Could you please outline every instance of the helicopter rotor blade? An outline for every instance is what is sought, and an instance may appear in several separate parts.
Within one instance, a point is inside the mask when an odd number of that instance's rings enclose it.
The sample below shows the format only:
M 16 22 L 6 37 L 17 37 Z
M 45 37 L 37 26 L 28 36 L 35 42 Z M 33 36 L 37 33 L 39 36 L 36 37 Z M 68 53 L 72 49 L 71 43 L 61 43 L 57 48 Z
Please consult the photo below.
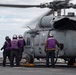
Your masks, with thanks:
M 42 28 L 40 29 L 32 29 L 28 31 L 27 32 L 27 33 L 34 34 L 38 34 L 38 32 L 43 31 L 49 31 L 47 30 L 52 31 L 57 29 L 49 28 L 45 28 L 47 29 Z
M 65 0 L 63 1 L 55 1 L 47 3 L 42 4 L 42 3 L 38 5 L 23 5 L 19 4 L 21 5 L 17 4 L 0 4 L 0 7 L 8 7 L 21 8 L 28 8 L 35 7 L 44 8 L 57 9 L 55 10 L 60 9 L 68 8 L 69 7 L 70 9 L 69 5 L 67 8 L 67 3 L 68 4 L 70 0 Z M 65 7 L 65 5 L 66 5 L 66 6 Z
M 0 7 L 9 7 L 20 8 L 24 8 L 35 7 L 42 7 L 39 5 L 20 5 L 16 4 L 18 5 L 12 4 L 0 4 Z
M 43 16 L 47 16 L 50 15 L 54 13 L 54 12 L 53 8 L 52 10 L 50 10 Z
M 49 10 L 49 11 L 42 15 L 37 18 L 36 18 L 30 22 L 26 24 L 28 25 L 26 26 L 35 25 L 36 25 L 42 17 L 47 16 L 53 14 L 54 11 L 53 10 Z M 24 27 L 25 29 L 25 26 Z
M 41 28 L 43 29 L 38 29 L 38 31 L 49 31 L 47 30 L 52 31 L 57 29 L 51 28 L 45 28 L 47 29 Z

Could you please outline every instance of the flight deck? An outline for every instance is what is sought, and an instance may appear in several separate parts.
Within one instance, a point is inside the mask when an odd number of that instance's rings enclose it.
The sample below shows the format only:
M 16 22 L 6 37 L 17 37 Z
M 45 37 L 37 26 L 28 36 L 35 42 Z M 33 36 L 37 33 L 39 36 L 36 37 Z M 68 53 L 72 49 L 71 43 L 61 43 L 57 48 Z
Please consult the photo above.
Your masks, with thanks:
M 2 66 L 2 59 L 0 59 L 0 75 L 76 75 L 76 67 L 74 66 L 68 66 L 65 64 L 60 62 L 56 64 L 55 68 L 49 67 L 47 68 L 45 65 L 45 61 L 43 60 L 37 61 L 39 60 L 35 61 L 34 65 L 35 64 L 34 66 L 30 66 L 22 65 L 19 67 L 11 67 L 9 66 L 9 62 L 7 62 L 7 66 L 5 67 Z

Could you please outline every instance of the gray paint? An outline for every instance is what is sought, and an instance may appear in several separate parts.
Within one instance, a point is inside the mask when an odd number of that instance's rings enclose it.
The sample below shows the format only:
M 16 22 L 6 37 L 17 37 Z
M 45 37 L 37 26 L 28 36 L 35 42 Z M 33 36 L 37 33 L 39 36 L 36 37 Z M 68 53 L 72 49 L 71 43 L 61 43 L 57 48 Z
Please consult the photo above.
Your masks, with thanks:
M 63 56 L 67 57 L 68 56 L 72 57 L 76 57 L 76 31 L 74 30 L 66 30 L 68 29 L 64 30 L 66 29 L 62 30 L 54 29 L 56 30 L 52 30 L 51 33 L 53 34 L 54 38 L 55 38 L 60 42 L 58 43 L 63 43 L 64 45 L 64 49 L 61 51 L 59 51 L 59 56 Z M 26 45 L 25 48 L 24 53 L 25 51 L 25 54 L 29 53 L 34 55 L 36 57 L 40 58 L 41 56 L 41 58 L 46 56 L 46 54 L 44 50 L 45 43 L 47 39 L 48 33 L 48 31 L 39 31 L 39 35 L 35 35 L 37 36 L 33 39 L 30 35 L 29 33 L 28 35 L 26 31 L 24 34 L 24 38 L 26 42 L 28 37 L 30 38 L 30 42 L 31 42 L 29 46 Z M 52 22 L 54 22 L 58 21 L 63 18 L 67 16 L 58 16 L 56 17 L 54 16 L 55 19 L 52 21 L 51 19 L 53 19 L 50 17 L 52 16 L 48 16 L 47 20 L 43 18 L 41 18 L 45 21 L 42 21 L 42 22 L 44 26 L 48 23 L 45 22 L 49 22 L 47 21 L 51 22 L 51 24 L 49 23 L 49 25 L 51 25 L 53 29 L 53 24 Z M 76 19 L 75 20 L 76 17 L 70 17 L 71 19 L 75 21 Z M 39 28 L 39 25 L 35 26 L 38 27 L 38 29 L 40 29 L 42 28 Z M 54 52 L 57 53 L 57 52 L 58 51 Z M 44 28 L 43 29 L 47 29 L 45 28 Z M 50 20 L 49 18 L 50 18 L 51 18 Z M 41 23 L 37 23 L 39 24 Z M 28 50 L 27 48 L 28 46 Z

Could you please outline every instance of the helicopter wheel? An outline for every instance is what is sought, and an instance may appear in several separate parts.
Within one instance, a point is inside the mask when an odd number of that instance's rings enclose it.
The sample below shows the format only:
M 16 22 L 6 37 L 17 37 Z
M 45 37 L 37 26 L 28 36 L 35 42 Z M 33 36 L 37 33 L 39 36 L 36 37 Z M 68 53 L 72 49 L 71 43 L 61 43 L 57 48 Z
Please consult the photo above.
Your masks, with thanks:
M 66 65 L 74 65 L 75 61 L 75 58 L 69 58 L 68 60 L 68 64 Z
M 32 55 L 27 54 L 26 58 L 26 62 L 31 63 L 35 62 L 34 61 L 34 59 Z
M 34 59 L 32 55 L 30 55 L 30 59 L 29 63 L 33 63 L 34 61 Z

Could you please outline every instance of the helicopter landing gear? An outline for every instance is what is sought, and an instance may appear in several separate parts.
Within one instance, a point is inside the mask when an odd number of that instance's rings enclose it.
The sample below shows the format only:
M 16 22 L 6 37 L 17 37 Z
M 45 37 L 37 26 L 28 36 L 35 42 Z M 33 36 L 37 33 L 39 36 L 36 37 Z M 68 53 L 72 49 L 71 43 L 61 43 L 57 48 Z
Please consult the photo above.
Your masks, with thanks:
M 68 64 L 66 65 L 74 65 L 75 61 L 75 58 L 68 58 Z
M 26 62 L 29 63 L 34 63 L 34 57 L 31 55 L 27 54 L 26 58 Z

